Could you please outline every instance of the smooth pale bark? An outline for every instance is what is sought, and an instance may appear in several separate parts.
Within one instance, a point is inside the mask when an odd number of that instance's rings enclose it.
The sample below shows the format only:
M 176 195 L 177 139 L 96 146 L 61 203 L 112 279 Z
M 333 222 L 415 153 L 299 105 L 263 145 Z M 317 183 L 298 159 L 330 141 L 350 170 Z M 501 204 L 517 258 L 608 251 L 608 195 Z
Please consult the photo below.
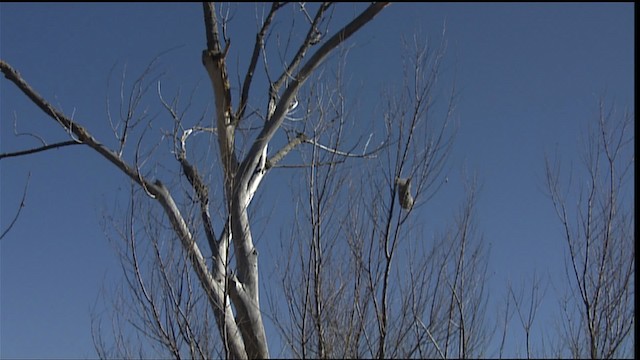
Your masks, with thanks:
M 221 158 L 224 169 L 225 188 L 228 210 L 230 214 L 231 231 L 237 270 L 230 282 L 230 294 L 237 313 L 237 321 L 249 358 L 265 358 L 269 356 L 266 338 L 260 309 L 259 290 L 258 254 L 253 243 L 248 214 L 248 206 L 267 170 L 265 157 L 268 144 L 284 120 L 288 105 L 303 84 L 313 72 L 332 51 L 380 12 L 389 3 L 376 3 L 371 5 L 358 16 L 316 50 L 296 74 L 284 91 L 273 112 L 254 142 L 245 158 L 239 163 L 234 149 L 236 127 L 240 119 L 234 119 L 231 103 L 231 94 L 225 59 L 230 44 L 226 43 L 223 50 L 219 37 L 217 19 L 214 4 L 204 3 L 205 28 L 207 41 L 207 49 L 203 51 L 202 60 L 209 76 L 214 92 L 216 108 L 216 125 Z

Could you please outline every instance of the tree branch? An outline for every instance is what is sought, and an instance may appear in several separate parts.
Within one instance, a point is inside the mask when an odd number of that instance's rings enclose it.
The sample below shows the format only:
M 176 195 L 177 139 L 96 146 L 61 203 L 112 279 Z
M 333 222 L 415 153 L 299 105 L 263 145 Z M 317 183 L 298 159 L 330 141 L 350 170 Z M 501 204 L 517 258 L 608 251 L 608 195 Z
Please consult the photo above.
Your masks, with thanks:
M 311 24 L 303 43 L 298 50 L 291 63 L 277 81 L 273 84 L 273 90 L 277 92 L 281 86 L 285 83 L 287 79 L 291 77 L 293 72 L 295 71 L 311 46 L 317 44 L 317 27 L 322 19 L 325 12 L 332 4 L 331 2 L 323 2 L 317 12 Z
M 20 75 L 17 71 L 4 61 L 0 59 L 0 69 L 7 79 L 11 81 L 37 106 L 58 123 L 71 134 L 75 135 L 78 141 L 89 146 L 115 165 L 122 171 L 137 183 L 148 189 L 152 189 L 151 195 L 156 196 L 157 190 L 153 184 L 142 177 L 139 173 L 126 163 L 116 154 L 104 146 L 90 135 L 86 129 L 70 119 L 52 106 L 34 90 L 31 87 Z
M 366 158 L 373 158 L 373 155 L 384 147 L 384 144 L 376 149 L 373 150 L 367 153 L 360 154 L 356 154 L 351 152 L 346 152 L 335 149 L 321 144 L 314 139 L 304 138 L 304 142 L 310 144 L 330 153 L 338 155 L 345 157 Z
M 0 159 L 4 158 L 20 156 L 27 155 L 44 151 L 52 149 L 64 147 L 74 145 L 83 145 L 74 140 L 68 140 L 70 141 L 61 142 L 48 145 L 32 149 L 15 152 L 9 153 L 4 153 L 0 154 Z
M 67 130 L 75 135 L 80 142 L 89 146 L 115 165 L 135 182 L 144 188 L 147 193 L 159 202 L 162 206 L 186 252 L 214 311 L 221 316 L 216 316 L 220 330 L 225 329 L 231 333 L 237 333 L 238 329 L 234 319 L 230 305 L 224 301 L 226 295 L 223 283 L 215 281 L 211 275 L 204 259 L 186 223 L 167 188 L 158 180 L 152 183 L 140 174 L 138 170 L 125 163 L 117 154 L 105 147 L 90 135 L 84 128 L 68 118 L 62 113 L 53 107 L 29 86 L 15 70 L 4 61 L 0 59 L 0 69 L 7 78 L 16 84 L 21 91 L 30 98 L 32 102 Z M 230 336 L 234 351 L 231 356 L 237 358 L 246 358 L 246 353 L 242 344 L 234 341 L 236 337 Z
M 280 161 L 292 150 L 306 140 L 307 136 L 303 133 L 300 133 L 286 145 L 282 148 L 270 159 L 266 162 L 265 167 L 266 171 L 274 166 Z
M 285 91 L 277 106 L 271 119 L 264 127 L 254 143 L 245 159 L 241 164 L 238 170 L 238 182 L 241 187 L 246 188 L 253 173 L 260 159 L 260 155 L 284 120 L 289 104 L 299 89 L 312 73 L 332 51 L 334 49 L 370 21 L 383 9 L 390 3 L 387 2 L 372 4 L 358 16 L 332 37 L 316 51 L 300 70 Z
M 30 173 L 29 172 L 25 186 L 20 204 L 15 216 L 7 228 L 7 229 L 4 230 L 0 236 L 0 240 L 8 233 L 17 221 L 21 212 L 22 208 L 25 207 L 25 203 L 28 186 L 30 177 Z
M 277 10 L 278 10 L 284 5 L 278 2 L 274 2 L 268 15 L 259 33 L 257 34 L 252 55 L 248 69 L 243 82 L 241 97 L 240 102 L 236 116 L 237 121 L 239 121 L 243 118 L 246 107 L 254 73 L 259 57 L 260 51 L 264 46 L 264 38 L 269 27 Z
M 217 137 L 220 149 L 220 156 L 224 167 L 225 185 L 226 194 L 228 199 L 232 191 L 233 187 L 233 174 L 235 174 L 238 162 L 236 158 L 234 142 L 234 134 L 237 123 L 232 119 L 231 96 L 231 90 L 225 60 L 226 55 L 229 48 L 229 43 L 223 53 L 221 50 L 217 26 L 218 27 L 214 4 L 207 2 L 203 4 L 204 9 L 205 25 L 205 31 L 207 39 L 207 49 L 202 52 L 202 61 L 208 73 L 214 91 L 216 114 Z

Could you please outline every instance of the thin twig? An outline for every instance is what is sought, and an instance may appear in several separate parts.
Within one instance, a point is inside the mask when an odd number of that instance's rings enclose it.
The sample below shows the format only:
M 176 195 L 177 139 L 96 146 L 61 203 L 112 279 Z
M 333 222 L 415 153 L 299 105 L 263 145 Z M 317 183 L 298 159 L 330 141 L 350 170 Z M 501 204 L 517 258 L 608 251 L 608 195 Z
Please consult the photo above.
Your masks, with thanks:
M 28 186 L 30 177 L 30 173 L 29 172 L 27 179 L 20 204 L 15 216 L 11 222 L 6 230 L 0 236 L 0 240 L 9 232 L 15 223 L 16 223 L 21 211 L 24 206 L 25 208 L 25 203 Z

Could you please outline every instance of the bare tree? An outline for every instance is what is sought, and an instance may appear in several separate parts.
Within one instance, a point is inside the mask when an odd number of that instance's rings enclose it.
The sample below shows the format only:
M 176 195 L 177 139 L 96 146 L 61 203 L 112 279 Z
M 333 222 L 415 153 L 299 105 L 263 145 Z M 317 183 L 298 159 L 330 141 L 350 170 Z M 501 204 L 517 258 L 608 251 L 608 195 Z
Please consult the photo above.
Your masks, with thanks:
M 267 358 L 269 354 L 260 304 L 258 254 L 255 248 L 248 207 L 266 175 L 290 150 L 303 143 L 320 146 L 319 139 L 302 134 L 291 140 L 271 156 L 268 148 L 296 101 L 296 96 L 305 83 L 332 52 L 377 15 L 389 3 L 374 3 L 367 6 L 349 22 L 334 32 L 330 31 L 331 10 L 338 5 L 331 3 L 290 5 L 298 7 L 307 29 L 301 41 L 294 45 L 296 51 L 276 53 L 267 50 L 267 41 L 273 19 L 286 4 L 273 3 L 259 26 L 248 67 L 242 79 L 238 98 L 232 95 L 227 63 L 232 38 L 227 32 L 228 16 L 220 16 L 212 3 L 203 3 L 206 47 L 202 54 L 202 60 L 213 87 L 215 105 L 213 123 L 191 125 L 184 121 L 176 102 L 161 100 L 174 122 L 173 131 L 162 135 L 173 143 L 173 154 L 191 189 L 185 193 L 177 184 L 161 181 L 156 171 L 149 171 L 149 163 L 158 150 L 159 142 L 145 148 L 142 140 L 148 134 L 153 118 L 144 112 L 136 115 L 128 110 L 113 130 L 118 143 L 113 149 L 95 137 L 78 121 L 66 115 L 45 99 L 7 62 L 0 60 L 0 68 L 5 77 L 65 130 L 73 142 L 88 146 L 121 171 L 156 204 L 160 205 L 169 223 L 158 219 L 150 221 L 160 224 L 160 228 L 144 228 L 146 238 L 159 238 L 158 229 L 170 228 L 173 234 L 165 241 L 178 240 L 185 263 L 173 262 L 180 266 L 177 278 L 170 278 L 162 268 L 151 276 L 164 294 L 172 293 L 177 283 L 192 284 L 191 274 L 195 275 L 209 305 L 222 340 L 222 355 L 232 358 Z M 127 276 L 128 285 L 138 289 L 134 294 L 145 296 L 137 300 L 144 306 L 138 323 L 151 325 L 152 329 L 138 329 L 155 340 L 171 356 L 209 357 L 213 353 L 200 341 L 194 341 L 201 335 L 185 324 L 195 299 L 179 298 L 183 293 L 176 292 L 173 297 L 162 297 L 148 291 L 137 258 L 135 216 L 129 215 L 128 234 L 123 234 L 132 246 L 129 253 L 131 274 Z M 186 151 L 194 133 L 208 133 L 216 135 L 221 183 L 209 184 Z M 251 88 L 261 58 L 268 81 L 264 88 L 268 95 L 268 104 L 263 110 L 250 98 Z M 214 231 L 214 220 L 210 209 L 211 185 L 220 185 L 222 201 L 220 219 L 221 229 Z M 129 109 L 136 109 L 136 97 L 149 89 L 149 84 L 143 84 L 144 75 L 134 86 L 133 97 L 128 100 Z M 204 256 L 198 239 L 205 238 L 210 250 L 209 262 Z M 164 261 L 154 246 L 162 242 L 157 241 L 150 248 L 160 266 Z M 134 150 L 129 147 L 134 129 L 138 131 L 139 139 Z M 196 208 L 185 208 L 184 203 L 190 196 Z M 181 343 L 187 344 L 188 352 L 182 353 Z M 157 81 L 158 92 L 162 97 L 161 86 Z M 192 223 L 193 218 L 200 218 L 199 223 Z M 127 161 L 127 150 L 133 159 Z
M 534 321 L 539 310 L 547 288 L 542 288 L 543 282 L 534 271 L 534 273 L 531 280 L 522 281 L 522 284 L 530 284 L 530 288 L 525 290 L 524 286 L 518 290 L 510 282 L 507 286 L 507 299 L 505 303 L 503 330 L 500 348 L 500 358 L 502 358 L 503 354 L 505 340 L 508 332 L 508 321 L 516 313 L 520 326 L 524 332 L 525 338 L 525 350 L 526 358 L 529 359 L 533 356 L 532 339 L 532 329 Z M 510 304 L 513 304 L 514 308 L 510 311 Z
M 216 335 L 214 314 L 206 299 L 196 275 L 189 265 L 187 255 L 173 233 L 168 231 L 163 215 L 141 189 L 137 189 L 132 185 L 129 203 L 124 209 L 114 209 L 115 215 L 105 214 L 103 218 L 106 235 L 116 251 L 122 267 L 123 282 L 117 286 L 103 288 L 102 294 L 111 315 L 110 324 L 105 325 L 105 317 L 94 310 L 92 322 L 92 333 L 99 358 L 155 358 L 162 357 L 203 359 L 225 357 L 222 343 Z M 197 208 L 192 201 L 183 207 L 183 212 L 192 226 L 199 224 Z M 138 338 L 131 339 L 136 332 Z
M 454 86 L 448 96 L 441 97 L 441 65 L 445 52 L 445 41 L 434 47 L 416 38 L 406 48 L 411 55 L 404 58 L 403 85 L 383 93 L 384 136 L 373 139 L 387 145 L 369 159 L 338 168 L 338 163 L 347 160 L 333 152 L 314 151 L 307 160 L 307 171 L 297 203 L 297 217 L 291 233 L 291 240 L 282 245 L 282 287 L 273 294 L 272 311 L 285 343 L 297 358 L 387 358 L 472 357 L 481 356 L 487 341 L 483 312 L 488 296 L 485 291 L 487 258 L 481 241 L 474 232 L 473 219 L 476 191 L 475 182 L 469 182 L 468 196 L 453 224 L 442 235 L 430 236 L 434 225 L 421 217 L 420 210 L 429 207 L 429 201 L 445 182 L 443 173 L 456 131 L 453 113 L 456 98 Z M 330 100 L 330 112 L 336 114 L 335 120 L 317 122 L 334 125 L 328 137 L 333 148 L 345 147 L 344 143 L 353 137 L 348 135 L 340 86 L 336 85 L 335 100 Z M 277 300 L 282 293 L 286 298 L 284 310 Z M 407 207 L 409 195 L 412 205 Z
M 601 99 L 597 118 L 587 133 L 583 155 L 584 174 L 570 174 L 568 179 L 561 177 L 559 160 L 546 160 L 546 172 L 547 188 L 556 213 L 562 225 L 563 235 L 567 251 L 566 272 L 569 292 L 561 298 L 563 349 L 575 358 L 614 358 L 632 356 L 633 338 L 634 306 L 633 302 L 635 253 L 633 228 L 634 224 L 634 209 L 630 198 L 626 196 L 633 181 L 633 115 L 628 112 L 618 114 L 613 106 L 608 106 Z

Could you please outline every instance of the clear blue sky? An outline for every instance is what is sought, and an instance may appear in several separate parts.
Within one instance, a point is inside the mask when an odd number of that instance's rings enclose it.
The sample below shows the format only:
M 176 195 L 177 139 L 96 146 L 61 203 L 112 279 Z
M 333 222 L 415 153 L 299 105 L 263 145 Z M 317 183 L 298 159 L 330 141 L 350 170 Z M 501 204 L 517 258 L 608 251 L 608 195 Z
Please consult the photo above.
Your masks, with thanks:
M 400 38 L 417 32 L 438 40 L 445 22 L 448 47 L 446 70 L 450 76 L 455 70 L 460 96 L 457 111 L 461 129 L 449 165 L 450 184 L 433 201 L 434 216 L 449 218 L 461 199 L 461 168 L 476 171 L 482 184 L 478 206 L 478 227 L 491 246 L 492 300 L 501 300 L 503 287 L 510 278 L 517 284 L 535 270 L 544 276 L 562 271 L 563 246 L 560 229 L 548 200 L 544 195 L 544 154 L 558 147 L 564 158 L 578 162 L 580 132 L 596 113 L 598 97 L 605 94 L 621 107 L 634 105 L 634 5 L 582 3 L 558 4 L 402 4 L 392 4 L 350 42 L 355 45 L 349 56 L 350 81 L 365 86 L 362 108 L 373 105 L 380 86 L 400 75 Z M 16 159 L 3 159 L 0 164 L 1 229 L 6 229 L 19 203 L 27 174 L 31 174 L 27 204 L 13 230 L 0 242 L 0 358 L 95 358 L 90 333 L 90 311 L 104 282 L 120 278 L 120 266 L 100 227 L 102 211 L 113 205 L 112 192 L 126 193 L 128 182 L 119 171 L 88 149 L 73 147 Z M 46 98 L 87 127 L 96 137 L 105 139 L 111 136 L 105 110 L 106 84 L 111 66 L 127 64 L 129 73 L 136 76 L 157 53 L 180 45 L 161 62 L 170 84 L 180 84 L 187 94 L 199 80 L 202 86 L 209 86 L 199 55 L 205 45 L 201 5 L 195 3 L 173 4 L 27 4 L 1 3 L 0 8 L 0 57 L 15 67 Z M 21 131 L 34 131 L 53 141 L 67 140 L 63 131 L 33 105 L 4 78 L 0 83 L 0 152 L 16 151 L 37 144 L 28 138 L 13 136 L 14 116 Z M 230 29 L 232 37 L 253 39 L 254 23 L 250 5 L 240 8 Z M 555 302 L 549 294 L 542 306 L 551 310 Z M 548 311 L 538 318 L 538 326 L 551 316 Z M 210 99 L 200 99 L 196 106 L 204 106 Z M 262 259 L 261 266 L 269 266 L 268 260 Z

